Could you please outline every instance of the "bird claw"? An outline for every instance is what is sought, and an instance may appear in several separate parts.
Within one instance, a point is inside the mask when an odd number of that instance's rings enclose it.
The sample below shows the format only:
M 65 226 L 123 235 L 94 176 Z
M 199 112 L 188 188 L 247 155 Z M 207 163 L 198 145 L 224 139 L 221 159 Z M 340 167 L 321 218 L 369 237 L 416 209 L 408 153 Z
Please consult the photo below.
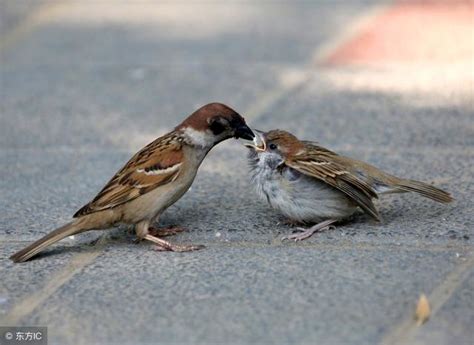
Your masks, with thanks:
M 199 250 L 205 247 L 202 245 L 176 245 L 169 242 L 160 238 L 153 236 L 149 233 L 144 236 L 144 240 L 145 239 L 154 243 L 155 244 L 155 250 L 163 251 L 184 252 Z
M 308 238 L 314 234 L 316 232 L 320 232 L 328 230 L 335 229 L 335 226 L 331 224 L 337 221 L 335 220 L 328 220 L 323 222 L 322 222 L 315 225 L 311 227 L 306 229 L 301 227 L 298 227 L 293 231 L 294 233 L 290 235 L 284 236 L 281 239 L 282 241 L 287 240 L 301 241 Z
M 303 232 L 298 233 L 290 234 L 292 235 L 283 236 L 281 240 L 283 241 L 286 240 L 293 240 L 296 242 L 301 241 L 311 236 L 314 232 L 313 231 L 302 229 L 304 230 L 299 230 Z M 298 230 L 301 229 L 300 227 Z

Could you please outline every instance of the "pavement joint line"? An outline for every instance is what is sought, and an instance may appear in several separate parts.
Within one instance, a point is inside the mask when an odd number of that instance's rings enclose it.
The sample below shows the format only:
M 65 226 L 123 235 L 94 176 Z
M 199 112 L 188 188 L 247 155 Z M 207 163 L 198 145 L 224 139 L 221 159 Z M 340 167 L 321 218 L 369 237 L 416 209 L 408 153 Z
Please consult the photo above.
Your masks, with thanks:
M 291 242 L 286 243 L 280 241 L 278 237 L 273 238 L 269 236 L 268 240 L 261 240 L 257 242 L 251 241 L 231 241 L 227 242 L 211 241 L 199 241 L 204 245 L 212 247 L 214 246 L 242 248 L 255 248 L 290 247 L 294 247 L 322 249 L 330 249 L 351 250 L 355 248 L 359 249 L 374 250 L 378 250 L 382 248 L 392 250 L 420 251 L 420 250 L 432 252 L 460 251 L 467 252 L 474 251 L 474 244 L 462 243 L 428 244 L 416 245 L 407 245 L 403 243 L 380 243 L 366 242 L 336 241 L 334 243 L 308 242 L 295 243 Z M 101 246 L 112 246 L 116 243 L 128 244 L 125 238 L 109 241 L 100 238 Z M 20 244 L 29 243 L 33 240 L 16 240 L 12 241 L 0 241 L 0 244 Z M 86 243 L 76 244 L 71 244 L 63 247 L 67 248 L 73 248 L 80 246 L 87 245 Z
M 70 280 L 86 266 L 93 262 L 102 253 L 101 249 L 106 240 L 106 237 L 104 233 L 98 240 L 93 247 L 95 250 L 77 254 L 73 256 L 67 265 L 59 272 L 49 279 L 45 286 L 37 292 L 29 295 L 14 306 L 10 312 L 0 321 L 0 324 L 5 325 L 18 325 L 19 321 L 32 312 L 61 287 Z
M 49 1 L 43 4 L 42 4 L 35 10 L 29 14 L 17 25 L 12 29 L 0 36 L 0 51 L 4 51 L 36 29 L 39 26 L 49 21 L 56 16 L 60 11 L 65 9 L 67 2 Z
M 450 298 L 460 285 L 467 279 L 469 275 L 474 269 L 474 257 L 472 254 L 469 259 L 460 264 L 450 273 L 446 277 L 443 282 L 436 287 L 428 296 L 431 307 L 431 312 L 430 319 L 433 319 L 437 313 Z M 384 336 L 380 344 L 382 345 L 405 344 L 412 344 L 418 329 L 413 314 L 403 320 Z
M 276 87 L 259 97 L 259 101 L 255 102 L 242 112 L 246 118 L 255 121 L 267 110 L 268 110 L 286 95 L 288 95 L 302 87 L 314 78 L 312 72 L 315 72 L 318 65 L 322 65 L 333 52 L 340 46 L 352 38 L 364 27 L 377 16 L 391 6 L 391 2 L 387 2 L 383 4 L 374 5 L 356 18 L 339 33 L 329 40 L 324 43 L 313 52 L 310 64 L 300 67 L 300 72 L 304 72 L 304 76 L 290 85 Z
M 348 241 L 333 243 L 320 243 L 316 242 L 312 243 L 297 243 L 291 242 L 287 244 L 281 242 L 277 237 L 277 241 L 271 241 L 271 244 L 260 242 L 248 242 L 242 241 L 223 243 L 230 247 L 262 248 L 277 247 L 284 247 L 286 246 L 295 248 L 299 247 L 303 248 L 347 250 L 359 249 L 372 250 L 378 250 L 382 249 L 393 250 L 420 251 L 439 252 L 453 252 L 460 251 L 464 253 L 474 252 L 474 244 L 453 244 L 451 243 L 443 245 L 432 245 L 428 244 L 424 245 L 410 245 L 390 243 L 385 243 L 375 244 L 372 242 L 361 242 L 355 243 Z M 222 246 L 223 244 L 218 242 L 202 242 L 206 245 L 218 245 Z

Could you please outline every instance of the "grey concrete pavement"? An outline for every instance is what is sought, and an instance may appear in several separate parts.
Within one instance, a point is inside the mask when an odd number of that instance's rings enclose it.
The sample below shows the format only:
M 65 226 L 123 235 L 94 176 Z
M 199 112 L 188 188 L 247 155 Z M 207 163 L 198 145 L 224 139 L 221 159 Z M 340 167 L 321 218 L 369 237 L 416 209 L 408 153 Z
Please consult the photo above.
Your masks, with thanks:
M 381 4 L 373 1 L 273 3 L 200 3 L 190 4 L 73 1 L 69 2 L 44 2 L 42 6 L 27 7 L 28 15 L 17 16 L 23 9 L 4 11 L 0 35 L 0 162 L 0 325 L 47 325 L 51 344 L 229 343 L 370 344 L 379 343 L 468 344 L 474 336 L 473 255 L 473 175 L 474 141 L 472 83 L 461 83 L 443 66 L 428 66 L 419 80 L 415 69 L 405 66 L 377 70 L 383 82 L 364 69 L 348 67 L 325 67 L 312 61 L 347 32 Z M 300 243 L 281 243 L 280 236 L 292 231 L 278 214 L 255 198 L 246 168 L 245 149 L 238 142 L 226 141 L 208 155 L 190 191 L 163 215 L 161 225 L 180 225 L 189 230 L 170 239 L 176 243 L 204 243 L 207 249 L 190 253 L 161 253 L 144 243 L 136 245 L 126 226 L 105 232 L 91 232 L 62 241 L 33 261 L 15 265 L 7 259 L 10 254 L 67 221 L 78 208 L 91 199 L 116 170 L 141 146 L 169 130 L 195 108 L 210 101 L 224 101 L 243 113 L 251 126 L 262 129 L 283 128 L 345 154 L 368 161 L 397 175 L 430 181 L 452 192 L 457 201 L 449 205 L 440 205 L 415 195 L 390 195 L 379 200 L 383 223 L 375 223 L 360 213 L 349 223 Z M 434 311 L 429 321 L 418 329 L 411 320 L 419 294 L 426 293 Z

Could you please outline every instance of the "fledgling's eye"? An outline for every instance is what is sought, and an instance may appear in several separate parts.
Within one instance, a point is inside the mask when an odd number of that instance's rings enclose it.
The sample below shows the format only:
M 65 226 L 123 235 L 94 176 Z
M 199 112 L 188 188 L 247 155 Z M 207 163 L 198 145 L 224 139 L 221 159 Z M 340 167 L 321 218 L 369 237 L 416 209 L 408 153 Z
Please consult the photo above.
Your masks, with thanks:
M 270 149 L 272 150 L 276 150 L 277 149 L 277 145 L 273 143 L 272 142 L 269 146 Z

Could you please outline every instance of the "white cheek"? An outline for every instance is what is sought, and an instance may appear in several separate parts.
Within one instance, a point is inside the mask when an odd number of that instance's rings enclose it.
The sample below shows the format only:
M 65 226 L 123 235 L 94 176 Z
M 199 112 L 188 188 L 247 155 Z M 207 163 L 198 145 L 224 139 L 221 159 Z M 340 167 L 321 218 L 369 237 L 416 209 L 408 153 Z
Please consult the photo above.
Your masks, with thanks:
M 206 147 L 211 147 L 213 146 L 215 142 L 215 138 L 213 134 L 208 130 L 204 131 L 198 131 L 190 127 L 189 127 L 184 130 L 184 133 L 192 144 L 197 146 Z

